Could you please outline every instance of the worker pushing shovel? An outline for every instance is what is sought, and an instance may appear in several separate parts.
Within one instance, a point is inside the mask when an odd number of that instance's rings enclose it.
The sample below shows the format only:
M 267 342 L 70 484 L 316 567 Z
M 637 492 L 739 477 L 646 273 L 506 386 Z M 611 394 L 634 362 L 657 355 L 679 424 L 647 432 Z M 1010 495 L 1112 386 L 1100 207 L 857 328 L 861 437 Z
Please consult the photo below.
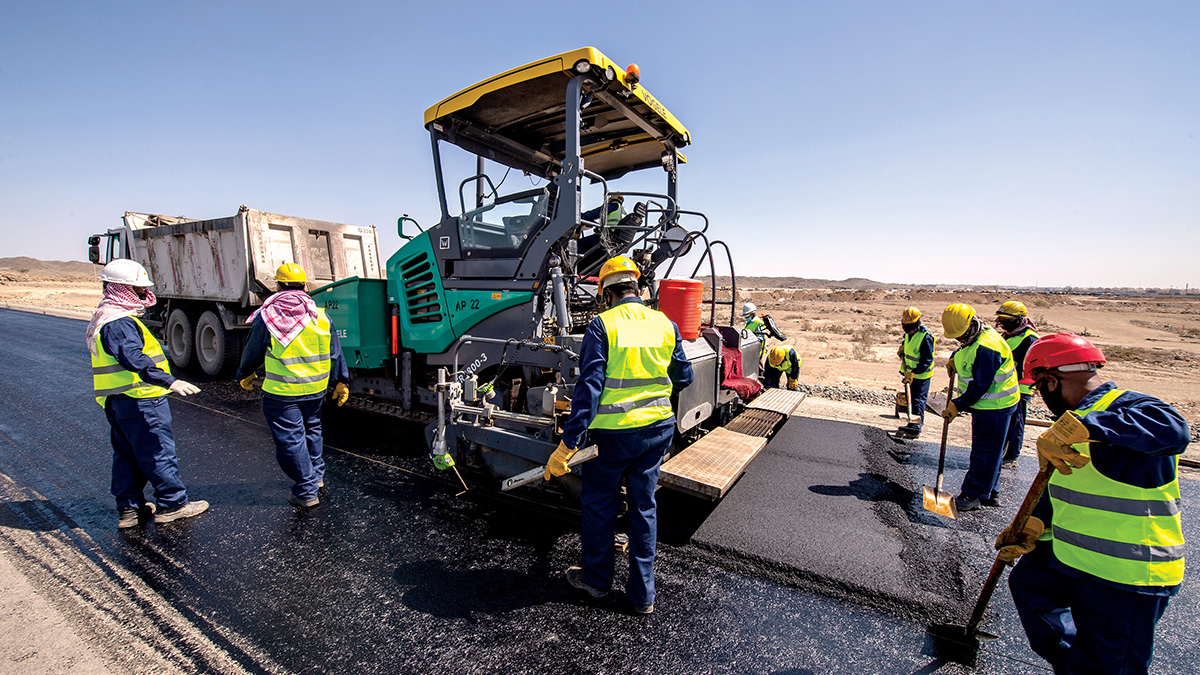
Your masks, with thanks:
M 902 314 L 902 325 L 905 334 L 899 352 L 901 363 L 900 373 L 904 381 L 906 398 L 907 424 L 896 430 L 895 437 L 901 439 L 917 439 L 921 432 L 934 364 L 935 338 L 922 323 L 920 310 L 915 307 L 907 307 Z

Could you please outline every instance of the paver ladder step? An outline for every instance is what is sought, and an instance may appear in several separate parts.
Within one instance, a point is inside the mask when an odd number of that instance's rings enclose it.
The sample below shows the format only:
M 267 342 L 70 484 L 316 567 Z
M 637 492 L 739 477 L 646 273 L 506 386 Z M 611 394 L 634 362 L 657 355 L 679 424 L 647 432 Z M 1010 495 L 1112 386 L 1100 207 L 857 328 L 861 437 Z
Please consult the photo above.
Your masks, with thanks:
M 793 414 L 805 397 L 806 392 L 781 389 L 770 389 L 765 391 L 747 405 L 747 409 L 761 409 L 780 413 L 786 416 Z
M 714 430 L 673 457 L 661 466 L 660 483 L 683 492 L 713 500 L 721 498 L 767 443 L 767 438 L 738 433 L 722 427 Z

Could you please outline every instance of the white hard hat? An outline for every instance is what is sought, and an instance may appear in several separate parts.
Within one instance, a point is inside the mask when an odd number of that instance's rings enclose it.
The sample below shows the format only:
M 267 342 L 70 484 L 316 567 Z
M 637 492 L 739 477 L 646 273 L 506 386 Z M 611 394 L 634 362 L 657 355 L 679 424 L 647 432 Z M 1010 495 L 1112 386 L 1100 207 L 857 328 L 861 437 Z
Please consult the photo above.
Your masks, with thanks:
M 129 259 L 114 259 L 103 268 L 99 276 L 100 280 L 107 282 L 124 284 L 136 287 L 146 287 L 153 286 L 144 267 L 136 261 Z
M 758 310 L 755 304 L 751 302 L 748 302 L 743 305 L 742 310 L 742 317 L 746 318 L 754 314 Z

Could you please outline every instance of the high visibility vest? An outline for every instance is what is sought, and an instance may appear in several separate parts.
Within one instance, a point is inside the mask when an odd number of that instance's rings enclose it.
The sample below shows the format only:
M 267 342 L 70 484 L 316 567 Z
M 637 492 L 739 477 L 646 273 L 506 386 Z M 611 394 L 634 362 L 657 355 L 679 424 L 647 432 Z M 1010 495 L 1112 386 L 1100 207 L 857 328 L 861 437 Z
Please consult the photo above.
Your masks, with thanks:
M 910 335 L 906 334 L 903 339 L 904 364 L 907 371 L 912 372 L 914 379 L 929 379 L 933 372 L 933 362 L 932 359 L 926 371 L 918 371 L 917 367 L 920 359 L 920 350 L 925 340 L 925 336 L 930 335 L 925 326 L 921 325 Z M 936 337 L 931 336 L 934 341 L 936 346 Z
M 607 226 L 612 227 L 618 225 L 623 217 L 626 215 L 623 206 L 618 206 L 617 208 L 608 210 L 606 221 Z
M 980 400 L 971 407 L 976 410 L 1000 410 L 1015 406 L 1019 401 L 1019 387 L 1011 350 L 994 328 L 986 327 L 975 342 L 956 351 L 954 357 L 958 379 L 958 395 L 964 394 L 972 380 L 973 366 L 978 348 L 982 346 L 989 348 L 1001 354 L 1001 364 L 987 390 Z
M 599 314 L 607 334 L 608 348 L 604 387 L 598 403 L 597 414 L 588 427 L 594 429 L 629 429 L 642 427 L 674 417 L 671 402 L 672 385 L 668 370 L 675 347 L 675 327 L 665 315 L 636 302 L 627 302 Z
M 263 391 L 277 396 L 294 397 L 323 393 L 327 388 L 331 369 L 330 354 L 330 323 L 324 310 L 318 307 L 316 320 L 309 322 L 299 334 L 285 347 L 272 335 L 265 360 L 265 373 Z
M 766 329 L 765 322 L 761 320 L 758 316 L 756 316 L 746 323 L 746 330 L 752 333 L 760 339 L 760 358 L 766 353 Z
M 1181 506 L 1176 457 L 1176 477 L 1164 485 L 1152 488 L 1140 488 L 1106 477 L 1097 470 L 1092 462 L 1068 475 L 1055 472 L 1050 479 L 1049 489 L 1052 506 L 1053 553 L 1059 561 L 1069 566 L 1108 581 L 1135 586 L 1174 586 L 1182 582 L 1184 570 L 1184 538 L 1181 526 Z M 1106 409 L 1125 391 L 1113 389 L 1088 408 L 1076 411 L 1081 416 Z M 1073 446 L 1079 453 L 1090 456 L 1089 443 L 1081 443 Z
M 1034 342 L 1041 337 L 1033 328 L 1027 327 L 1022 333 L 1004 338 L 1011 350 L 1015 351 L 1018 346 L 1025 340 L 1031 337 Z M 1032 395 L 1032 384 L 1019 384 L 1020 395 Z
M 169 389 L 143 382 L 137 373 L 125 369 L 116 358 L 105 351 L 98 331 L 95 337 L 96 343 L 95 353 L 91 357 L 95 395 L 97 402 L 104 407 L 108 396 L 120 394 L 139 399 L 155 398 L 168 395 Z M 169 374 L 170 370 L 166 357 L 159 343 L 146 326 L 136 317 L 130 316 L 141 330 L 143 339 L 142 353 L 151 359 L 156 365 Z
M 796 354 L 794 350 L 789 350 L 783 361 L 781 362 L 779 366 L 771 366 L 769 362 L 767 363 L 770 367 L 783 373 L 790 373 L 793 367 L 792 356 Z M 798 354 L 796 359 L 799 359 Z

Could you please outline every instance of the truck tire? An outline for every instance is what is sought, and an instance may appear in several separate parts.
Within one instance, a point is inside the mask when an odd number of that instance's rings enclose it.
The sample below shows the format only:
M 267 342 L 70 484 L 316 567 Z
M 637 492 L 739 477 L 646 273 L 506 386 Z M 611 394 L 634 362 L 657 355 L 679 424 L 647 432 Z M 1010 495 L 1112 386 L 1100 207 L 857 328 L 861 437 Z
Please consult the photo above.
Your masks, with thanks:
M 205 311 L 196 324 L 195 333 L 196 357 L 204 373 L 215 377 L 231 370 L 236 364 L 239 358 L 238 341 L 237 335 L 226 330 L 221 320 L 215 312 Z
M 182 309 L 177 308 L 171 312 L 166 323 L 164 331 L 164 340 L 167 353 L 172 364 L 179 369 L 187 368 L 192 362 L 194 353 L 194 330 L 193 319 Z

